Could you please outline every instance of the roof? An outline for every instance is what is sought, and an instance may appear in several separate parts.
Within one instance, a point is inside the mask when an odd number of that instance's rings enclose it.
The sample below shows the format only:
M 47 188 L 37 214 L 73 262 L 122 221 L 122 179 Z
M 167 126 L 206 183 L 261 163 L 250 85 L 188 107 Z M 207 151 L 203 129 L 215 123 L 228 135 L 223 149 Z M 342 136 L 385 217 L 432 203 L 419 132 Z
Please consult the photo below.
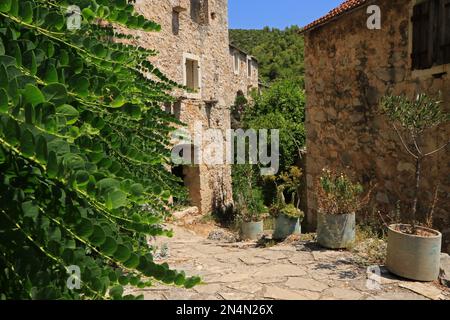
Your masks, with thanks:
M 370 1 L 368 0 L 345 0 L 341 5 L 336 8 L 332 10 L 326 15 L 311 23 L 304 27 L 301 31 L 301 33 L 305 32 L 325 24 L 338 17 L 353 10 L 358 8 L 363 5 Z
M 229 47 L 240 52 L 245 55 L 249 57 L 253 60 L 258 63 L 258 59 L 255 57 L 246 52 L 238 47 L 231 43 L 230 42 Z

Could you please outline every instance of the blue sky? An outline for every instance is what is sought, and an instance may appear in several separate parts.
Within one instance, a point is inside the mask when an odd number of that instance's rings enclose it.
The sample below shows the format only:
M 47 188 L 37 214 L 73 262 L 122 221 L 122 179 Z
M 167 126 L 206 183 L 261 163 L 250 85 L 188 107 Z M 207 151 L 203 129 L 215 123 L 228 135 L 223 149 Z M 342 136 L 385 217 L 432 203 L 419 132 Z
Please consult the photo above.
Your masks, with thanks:
M 229 18 L 230 28 L 235 29 L 260 29 L 266 26 L 283 29 L 294 24 L 303 26 L 326 14 L 332 9 L 338 6 L 344 0 L 229 0 Z

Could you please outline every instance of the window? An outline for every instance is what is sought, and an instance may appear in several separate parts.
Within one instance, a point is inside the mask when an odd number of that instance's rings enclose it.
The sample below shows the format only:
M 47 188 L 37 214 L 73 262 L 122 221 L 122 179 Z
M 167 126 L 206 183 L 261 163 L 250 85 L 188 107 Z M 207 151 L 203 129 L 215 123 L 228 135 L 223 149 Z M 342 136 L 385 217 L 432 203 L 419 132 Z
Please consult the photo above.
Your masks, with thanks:
M 209 7 L 208 0 L 192 0 L 190 1 L 191 5 L 191 18 L 197 23 L 202 25 L 206 25 L 209 24 Z
M 250 79 L 252 76 L 252 59 L 251 57 L 247 57 L 247 75 Z
M 179 35 L 180 25 L 180 14 L 178 11 L 174 10 L 173 9 L 172 16 L 172 33 L 175 35 Z
M 233 57 L 233 63 L 234 73 L 238 75 L 240 72 L 240 59 L 239 54 L 238 52 L 234 52 Z
M 450 64 L 450 0 L 426 0 L 418 3 L 414 6 L 412 19 L 413 25 L 413 38 L 412 65 L 413 69 L 418 70 L 428 69 L 438 65 Z
M 201 97 L 202 78 L 201 73 L 201 61 L 199 57 L 195 55 L 188 53 L 184 53 L 183 56 L 182 67 L 183 65 L 183 83 L 186 87 L 194 92 L 187 91 L 184 95 L 188 98 L 195 99 L 200 99 Z
M 186 73 L 186 87 L 193 90 L 198 90 L 199 88 L 199 68 L 198 61 L 189 59 L 186 59 L 185 67 Z

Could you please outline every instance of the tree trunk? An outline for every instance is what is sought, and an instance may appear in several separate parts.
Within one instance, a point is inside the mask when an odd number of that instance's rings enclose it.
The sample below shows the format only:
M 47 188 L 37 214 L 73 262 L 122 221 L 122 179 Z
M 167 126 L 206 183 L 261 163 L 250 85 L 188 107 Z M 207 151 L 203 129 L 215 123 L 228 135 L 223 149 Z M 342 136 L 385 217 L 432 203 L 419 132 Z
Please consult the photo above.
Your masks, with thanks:
M 412 213 L 412 222 L 413 232 L 417 231 L 416 230 L 417 213 L 418 203 L 419 192 L 421 177 L 421 164 L 422 158 L 418 157 L 416 161 L 416 170 L 415 174 L 416 182 L 414 195 L 414 199 Z

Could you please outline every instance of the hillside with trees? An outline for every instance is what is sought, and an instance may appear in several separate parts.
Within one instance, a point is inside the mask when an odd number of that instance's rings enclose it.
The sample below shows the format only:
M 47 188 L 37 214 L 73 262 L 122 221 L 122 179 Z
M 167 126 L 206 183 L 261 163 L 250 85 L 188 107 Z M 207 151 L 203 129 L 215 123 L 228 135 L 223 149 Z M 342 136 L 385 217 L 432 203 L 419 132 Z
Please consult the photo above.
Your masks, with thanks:
M 246 30 L 238 29 L 230 30 L 230 40 L 233 44 L 257 58 L 260 64 L 260 75 L 262 82 L 269 83 L 279 80 L 284 80 L 288 79 L 303 85 L 304 63 L 303 51 L 304 47 L 303 37 L 298 33 L 300 29 L 297 25 L 281 30 L 267 27 L 261 30 Z

